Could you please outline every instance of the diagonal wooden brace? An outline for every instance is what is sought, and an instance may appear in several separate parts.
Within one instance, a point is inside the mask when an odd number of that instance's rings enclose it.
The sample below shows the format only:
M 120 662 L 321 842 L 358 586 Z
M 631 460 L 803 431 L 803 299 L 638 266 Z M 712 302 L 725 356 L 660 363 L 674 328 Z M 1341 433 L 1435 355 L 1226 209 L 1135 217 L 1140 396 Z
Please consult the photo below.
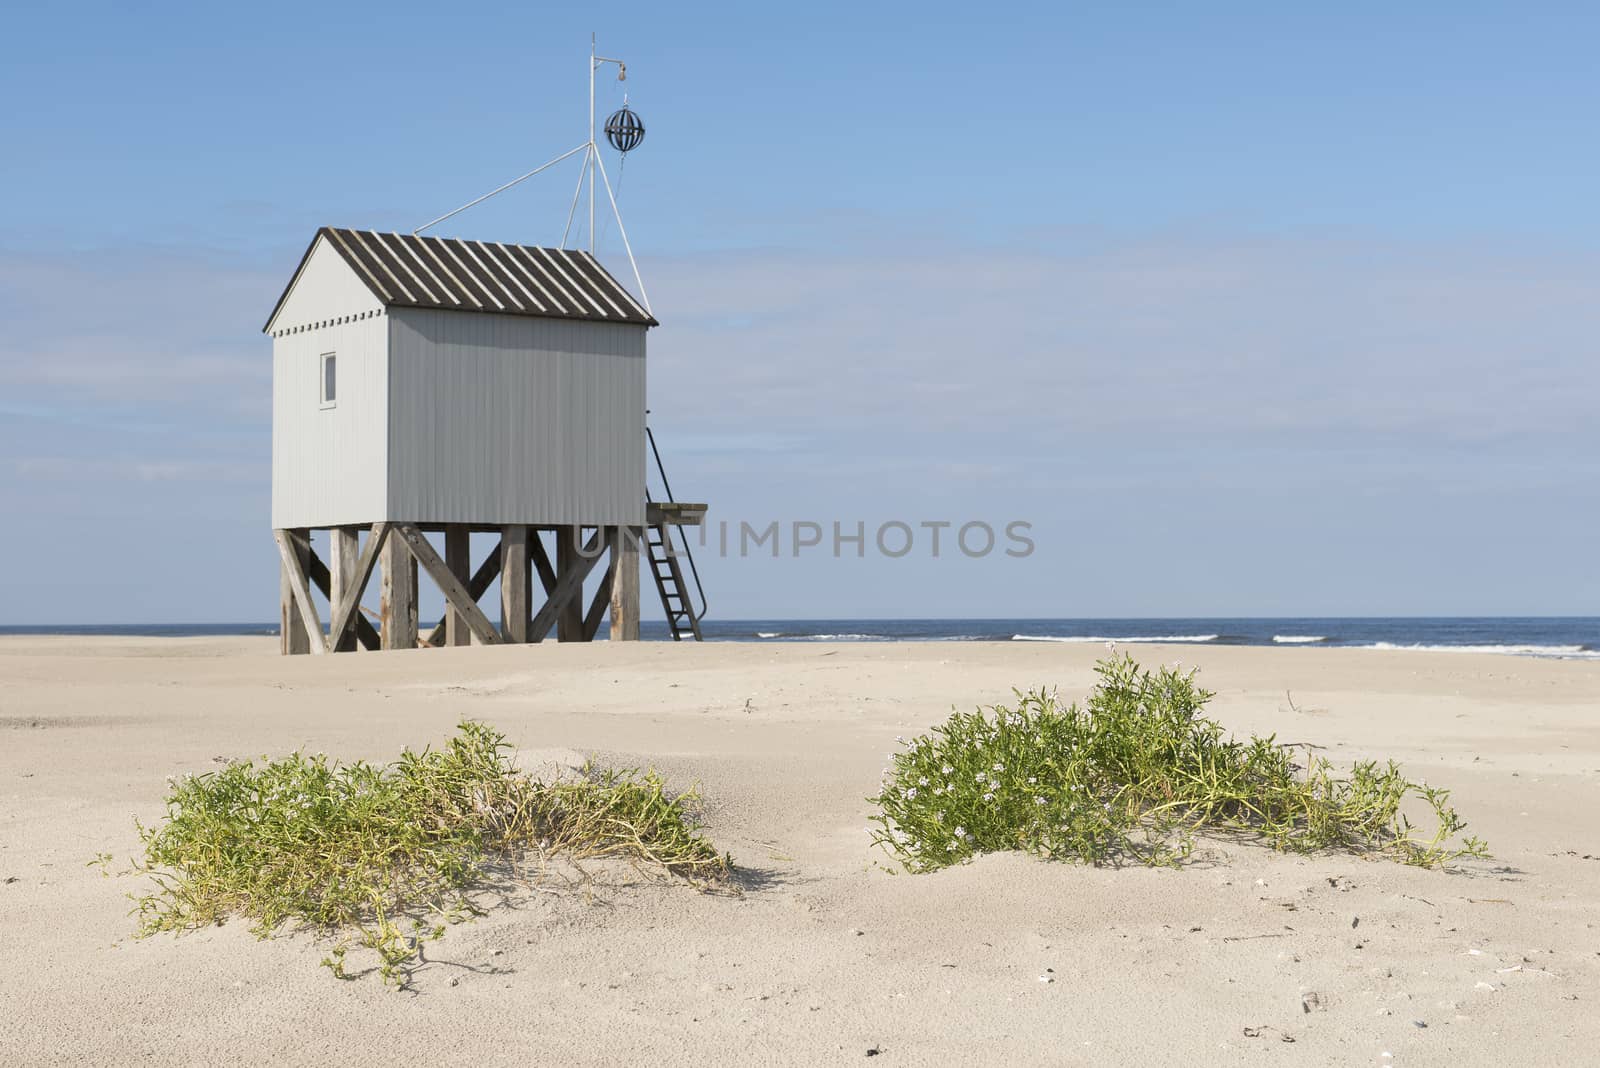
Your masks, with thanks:
M 350 584 L 331 609 L 328 645 L 330 651 L 336 650 L 345 632 L 355 620 L 363 593 L 378 559 L 378 554 L 389 532 L 389 524 L 380 522 L 374 525 L 370 535 L 358 558 Z
M 466 622 L 473 635 L 484 645 L 501 644 L 499 632 L 484 614 L 469 590 L 451 572 L 443 559 L 414 524 L 394 524 L 394 533 L 401 537 L 421 568 L 426 571 L 444 595 L 447 602 Z
M 536 643 L 542 641 L 564 607 L 582 596 L 583 583 L 609 546 L 611 528 L 601 527 L 595 531 L 571 565 L 558 576 L 546 602 L 532 620 L 528 634 L 528 641 Z
M 468 594 L 474 602 L 480 601 L 490 585 L 499 574 L 502 560 L 498 541 L 495 547 L 471 577 L 467 590 Z M 448 627 L 448 613 L 446 615 L 424 639 L 429 646 L 438 647 L 443 645 Z
M 556 576 L 547 551 L 544 546 L 540 536 L 537 532 L 530 532 L 530 554 L 537 574 L 547 597 L 553 592 L 556 584 Z
M 611 603 L 613 574 L 616 566 L 614 558 L 616 550 L 613 542 L 612 554 L 614 560 L 608 567 L 595 593 L 584 619 L 582 636 L 584 641 L 593 641 Z
M 320 558 L 314 549 L 307 548 L 307 574 L 313 587 L 324 595 L 329 603 L 331 612 L 336 599 L 331 595 L 332 585 L 330 569 Z M 377 650 L 380 646 L 380 639 L 376 627 L 363 617 L 358 615 L 355 621 L 356 636 L 367 649 Z
M 290 543 L 288 532 L 275 529 L 274 535 L 283 565 L 287 570 L 295 604 L 309 639 L 309 649 L 314 654 L 325 654 L 327 650 L 321 623 L 311 596 L 309 579 L 300 555 Z

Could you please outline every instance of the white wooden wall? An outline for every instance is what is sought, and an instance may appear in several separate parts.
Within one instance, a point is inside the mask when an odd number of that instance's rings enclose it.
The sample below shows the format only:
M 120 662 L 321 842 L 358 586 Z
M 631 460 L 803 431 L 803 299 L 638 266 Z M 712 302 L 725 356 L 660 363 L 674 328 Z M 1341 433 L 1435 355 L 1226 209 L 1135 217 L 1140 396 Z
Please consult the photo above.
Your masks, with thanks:
M 423 522 L 639 524 L 644 520 L 645 446 L 645 330 L 644 326 L 392 307 L 384 320 L 389 328 L 389 434 L 386 519 Z
M 278 528 L 368 523 L 384 517 L 388 488 L 387 444 L 389 403 L 388 319 L 379 313 L 367 318 L 288 333 L 273 339 L 272 526 Z M 321 408 L 321 354 L 337 353 L 337 402 L 333 408 Z

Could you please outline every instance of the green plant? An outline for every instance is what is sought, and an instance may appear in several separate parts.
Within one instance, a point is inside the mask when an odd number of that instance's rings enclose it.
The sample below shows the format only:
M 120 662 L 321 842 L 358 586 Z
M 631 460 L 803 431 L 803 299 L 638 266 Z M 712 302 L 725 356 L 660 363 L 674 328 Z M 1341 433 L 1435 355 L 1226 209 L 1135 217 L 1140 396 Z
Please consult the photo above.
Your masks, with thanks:
M 153 827 L 139 826 L 144 858 L 135 866 L 155 879 L 157 890 L 136 899 L 141 935 L 219 923 L 232 916 L 248 917 L 263 938 L 285 924 L 345 932 L 323 964 L 344 978 L 346 953 L 353 943 L 375 950 L 384 982 L 404 986 L 424 942 L 441 937 L 448 925 L 477 911 L 468 894 L 485 883 L 495 862 L 520 860 L 530 853 L 574 859 L 621 857 L 705 886 L 726 882 L 731 863 L 699 833 L 694 792 L 671 794 L 656 773 L 586 769 L 579 778 L 544 783 L 517 771 L 502 734 L 481 723 L 463 722 L 445 748 L 404 753 L 387 767 L 358 762 L 341 765 L 300 753 L 261 764 L 237 761 L 217 771 L 172 782 L 164 821 Z
M 1448 802 L 1448 791 L 1409 781 L 1395 763 L 1357 762 L 1348 777 L 1337 776 L 1331 762 L 1305 751 L 1303 767 L 1294 763 L 1298 752 L 1268 736 L 1236 741 L 1201 713 L 1212 694 L 1196 685 L 1194 673 L 1163 667 L 1152 673 L 1124 654 L 1098 663 L 1099 680 L 1084 705 L 1062 706 L 1052 691 L 1018 692 L 1016 705 L 958 714 L 893 755 L 875 804 L 873 839 L 911 871 L 931 871 L 985 852 L 1015 850 L 1052 858 L 1116 864 L 1131 860 L 1154 865 L 1180 863 L 1190 854 L 1197 833 L 1258 839 L 1281 851 L 1349 850 L 1433 868 L 1463 856 L 1486 857 L 1486 845 L 1476 837 L 1454 841 L 1465 826 Z M 1433 813 L 1433 832 L 1419 834 L 1401 808 L 1409 797 Z

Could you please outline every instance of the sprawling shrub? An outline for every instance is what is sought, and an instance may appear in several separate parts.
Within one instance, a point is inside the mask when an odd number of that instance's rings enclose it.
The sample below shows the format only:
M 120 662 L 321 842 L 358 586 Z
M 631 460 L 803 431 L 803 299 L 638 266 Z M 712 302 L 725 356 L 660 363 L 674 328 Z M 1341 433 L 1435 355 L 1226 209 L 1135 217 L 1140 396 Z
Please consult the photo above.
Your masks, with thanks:
M 876 804 L 874 840 L 913 872 L 937 869 L 985 852 L 1016 850 L 1051 858 L 1107 863 L 1176 864 L 1190 855 L 1197 834 L 1257 839 L 1281 851 L 1343 850 L 1384 856 L 1431 868 L 1462 856 L 1486 856 L 1483 841 L 1458 837 L 1464 826 L 1448 803 L 1448 791 L 1407 780 L 1396 763 L 1360 762 L 1343 778 L 1324 758 L 1278 744 L 1273 736 L 1236 741 L 1202 713 L 1212 694 L 1196 685 L 1194 671 L 1145 670 L 1124 654 L 1098 663 L 1099 680 L 1084 705 L 1062 705 L 1053 691 L 1018 692 L 1015 705 L 957 714 L 894 754 Z M 1419 834 L 1402 810 L 1409 800 L 1432 815 L 1433 831 Z
M 516 770 L 503 735 L 482 723 L 464 722 L 445 748 L 411 752 L 385 767 L 359 762 L 341 765 L 300 753 L 264 763 L 234 762 L 212 773 L 173 781 L 164 819 L 155 827 L 138 827 L 145 852 L 137 867 L 155 880 L 157 890 L 137 899 L 142 934 L 197 927 L 240 915 L 264 938 L 284 924 L 346 933 L 323 963 L 343 977 L 346 951 L 354 943 L 375 950 L 384 980 L 404 986 L 422 942 L 442 935 L 445 923 L 472 912 L 469 891 L 483 883 L 491 866 L 532 853 L 573 858 L 622 857 L 705 884 L 725 880 L 730 864 L 701 834 L 694 819 L 695 794 L 670 794 L 657 774 L 591 770 L 576 778 L 542 783 Z

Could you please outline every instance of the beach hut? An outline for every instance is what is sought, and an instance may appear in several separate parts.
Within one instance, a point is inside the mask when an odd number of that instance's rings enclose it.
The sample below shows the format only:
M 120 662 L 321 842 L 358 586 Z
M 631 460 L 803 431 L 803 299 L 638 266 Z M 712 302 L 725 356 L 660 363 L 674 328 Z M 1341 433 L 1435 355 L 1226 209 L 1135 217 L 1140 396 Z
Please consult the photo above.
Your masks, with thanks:
M 586 251 L 322 227 L 318 230 L 263 328 L 273 344 L 272 525 L 281 560 L 282 649 L 286 653 L 541 641 L 554 629 L 559 640 L 590 641 L 609 610 L 612 639 L 638 639 L 640 550 L 643 545 L 674 636 L 698 636 L 704 601 L 693 604 L 673 528 L 698 521 L 705 507 L 649 498 L 647 489 L 646 338 L 656 319 Z M 445 595 L 445 617 L 433 632 L 418 635 L 418 569 Z M 360 600 L 376 568 L 382 588 L 376 624 L 361 613 Z M 498 578 L 501 598 L 498 626 L 477 603 Z M 474 567 L 471 534 L 498 535 L 497 546 Z M 326 564 L 312 549 L 312 531 L 328 531 Z M 325 640 L 312 587 L 326 598 L 329 623 Z M 590 600 L 584 585 L 593 573 L 602 576 Z

